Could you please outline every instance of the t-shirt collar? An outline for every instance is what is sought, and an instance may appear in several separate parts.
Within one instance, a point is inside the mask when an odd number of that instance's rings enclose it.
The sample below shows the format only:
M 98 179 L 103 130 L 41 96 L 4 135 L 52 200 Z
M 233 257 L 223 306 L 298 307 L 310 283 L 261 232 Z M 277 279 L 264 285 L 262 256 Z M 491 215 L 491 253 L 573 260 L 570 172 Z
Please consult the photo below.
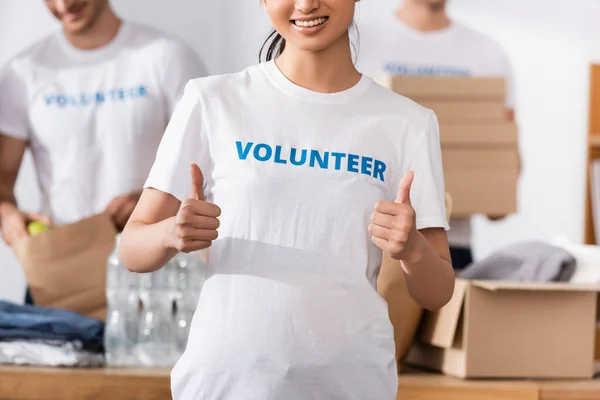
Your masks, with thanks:
M 324 93 L 313 91 L 298 85 L 289 80 L 281 71 L 273 60 L 263 63 L 263 71 L 272 82 L 282 91 L 289 95 L 312 103 L 337 104 L 348 103 L 358 98 L 368 91 L 371 87 L 373 82 L 370 78 L 363 74 L 359 82 L 350 88 L 336 93 Z
M 61 29 L 56 33 L 56 37 L 61 50 L 65 52 L 65 54 L 73 59 L 80 61 L 94 62 L 106 60 L 107 59 L 114 55 L 128 35 L 129 33 L 129 24 L 122 22 L 116 35 L 108 44 L 99 48 L 91 50 L 83 50 L 77 48 L 71 44 L 65 35 L 63 30 Z
M 442 29 L 431 31 L 422 31 L 411 27 L 407 25 L 403 22 L 394 16 L 393 17 L 392 24 L 396 29 L 420 39 L 438 40 L 442 40 L 447 37 L 454 34 L 458 26 L 455 22 L 450 22 L 450 25 Z

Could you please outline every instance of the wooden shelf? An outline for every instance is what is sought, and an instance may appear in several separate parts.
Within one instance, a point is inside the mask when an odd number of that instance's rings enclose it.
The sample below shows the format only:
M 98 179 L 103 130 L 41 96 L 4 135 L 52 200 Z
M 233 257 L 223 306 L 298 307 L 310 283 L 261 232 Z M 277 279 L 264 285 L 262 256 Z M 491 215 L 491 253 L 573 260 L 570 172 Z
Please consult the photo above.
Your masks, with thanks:
M 589 136 L 589 146 L 596 149 L 599 148 L 600 148 L 600 134 L 596 133 Z
M 600 159 L 600 64 L 592 64 L 590 68 L 589 105 L 589 113 L 587 157 L 587 161 L 586 165 L 589 167 L 591 160 Z M 588 167 L 586 167 L 585 176 L 586 174 L 586 196 L 585 217 L 584 224 L 585 228 L 584 237 L 584 243 L 592 245 L 597 244 L 600 239 L 595 237 L 595 231 L 593 217 L 590 181 L 590 172 Z

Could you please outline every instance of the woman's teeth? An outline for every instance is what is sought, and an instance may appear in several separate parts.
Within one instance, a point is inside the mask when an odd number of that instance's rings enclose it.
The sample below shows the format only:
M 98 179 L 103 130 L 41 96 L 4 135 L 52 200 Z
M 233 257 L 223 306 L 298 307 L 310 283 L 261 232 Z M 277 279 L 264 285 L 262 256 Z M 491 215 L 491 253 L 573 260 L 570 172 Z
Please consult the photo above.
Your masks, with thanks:
M 327 19 L 327 17 L 322 17 L 324 18 L 320 18 L 308 21 L 308 20 L 303 21 L 295 20 L 294 22 L 296 26 L 303 27 L 312 27 L 320 25 L 324 23 Z

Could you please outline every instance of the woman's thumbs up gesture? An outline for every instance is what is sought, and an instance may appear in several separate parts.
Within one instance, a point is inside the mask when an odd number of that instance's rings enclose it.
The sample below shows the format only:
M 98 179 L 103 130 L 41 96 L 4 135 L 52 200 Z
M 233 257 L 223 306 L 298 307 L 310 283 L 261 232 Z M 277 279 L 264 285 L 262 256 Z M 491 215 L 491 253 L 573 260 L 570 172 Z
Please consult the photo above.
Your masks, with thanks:
M 371 217 L 371 223 L 368 228 L 369 233 L 371 233 L 373 242 L 380 248 L 385 251 L 393 258 L 397 260 L 411 261 L 412 250 L 414 250 L 415 237 L 417 233 L 416 226 L 416 214 L 410 200 L 410 192 L 414 177 L 414 173 L 410 171 L 403 178 L 398 187 L 398 193 L 395 201 L 380 201 L 376 204 L 375 211 Z
M 217 239 L 218 235 L 219 219 L 221 212 L 220 208 L 213 204 L 205 202 L 203 187 L 203 176 L 200 169 L 196 164 L 191 164 L 191 173 L 192 187 L 188 199 L 183 201 L 175 218 L 175 228 L 174 233 L 175 237 L 173 242 L 179 251 L 187 253 L 203 249 L 210 247 L 212 241 Z

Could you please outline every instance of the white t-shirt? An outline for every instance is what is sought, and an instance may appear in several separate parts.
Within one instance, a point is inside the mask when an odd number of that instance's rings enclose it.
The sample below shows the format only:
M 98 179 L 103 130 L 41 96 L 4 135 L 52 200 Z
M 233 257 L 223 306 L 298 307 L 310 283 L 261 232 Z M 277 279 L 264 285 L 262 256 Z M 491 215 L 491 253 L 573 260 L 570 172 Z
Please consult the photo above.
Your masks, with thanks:
M 11 60 L 0 71 L 0 133 L 29 141 L 43 199 L 43 210 L 58 224 L 70 223 L 102 211 L 114 197 L 130 193 L 141 189 L 150 169 L 164 130 L 187 81 L 206 74 L 203 65 L 191 49 L 153 29 L 130 23 L 123 23 L 117 35 L 108 45 L 96 50 L 82 51 L 72 46 L 61 31 L 46 37 Z
M 393 332 L 385 303 L 375 289 L 382 253 L 372 242 L 367 228 L 377 200 L 395 200 L 398 183 L 409 168 L 416 172 L 411 197 L 417 216 L 417 228 L 446 227 L 444 189 L 437 119 L 433 112 L 380 86 L 365 76 L 352 88 L 335 94 L 317 93 L 295 85 L 283 75 L 273 61 L 248 68 L 244 72 L 190 81 L 165 133 L 146 185 L 185 199 L 190 190 L 189 164 L 198 163 L 205 178 L 205 196 L 222 209 L 219 237 L 212 245 L 205 284 L 193 319 L 187 349 L 171 374 L 174 399 L 234 400 L 285 399 L 395 400 L 397 385 Z
M 358 69 L 368 75 L 374 76 L 384 73 L 402 75 L 441 76 L 455 76 L 459 77 L 478 76 L 503 77 L 507 79 L 507 108 L 514 109 L 513 83 L 510 66 L 504 51 L 499 44 L 480 33 L 457 23 L 453 23 L 447 28 L 439 31 L 423 32 L 408 27 L 394 16 L 390 15 L 384 18 L 362 22 L 360 29 L 360 41 L 357 65 Z M 469 247 L 471 240 L 470 219 L 450 218 L 449 244 L 460 247 Z

